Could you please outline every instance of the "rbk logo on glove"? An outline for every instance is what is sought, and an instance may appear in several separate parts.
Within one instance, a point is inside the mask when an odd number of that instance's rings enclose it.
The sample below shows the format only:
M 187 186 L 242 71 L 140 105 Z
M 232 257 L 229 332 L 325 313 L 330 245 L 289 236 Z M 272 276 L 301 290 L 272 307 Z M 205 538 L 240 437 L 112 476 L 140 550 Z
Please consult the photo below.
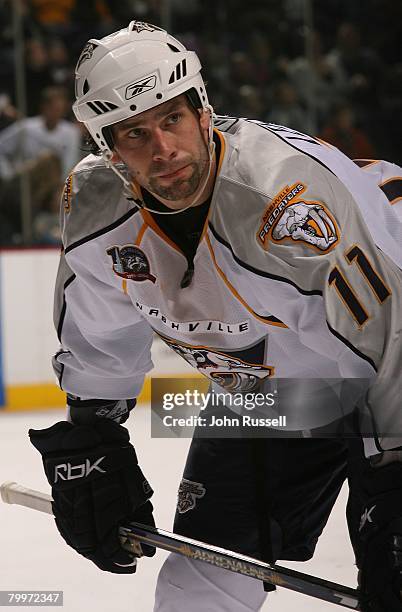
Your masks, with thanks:
M 359 532 L 361 532 L 367 523 L 373 523 L 372 513 L 373 513 L 377 505 L 373 505 L 370 509 L 367 507 L 361 517 L 360 521 Z
M 105 459 L 105 455 L 96 460 L 92 465 L 89 459 L 86 459 L 85 462 L 77 465 L 73 465 L 70 463 L 62 463 L 55 466 L 55 472 L 54 483 L 57 483 L 58 479 L 63 480 L 72 480 L 80 478 L 84 478 L 88 476 L 92 471 L 96 470 L 102 473 L 106 471 L 99 467 L 100 462 Z
M 152 514 L 152 505 L 149 499 L 153 492 L 139 466 L 134 448 L 130 443 L 128 431 L 114 420 L 103 418 L 84 425 L 63 421 L 41 430 L 28 430 L 32 444 L 41 454 L 47 478 L 52 487 L 52 507 L 58 529 L 65 542 L 80 554 L 89 559 L 102 570 L 120 574 L 133 574 L 136 570 L 135 553 L 123 550 L 117 533 L 119 525 L 132 521 L 155 526 Z M 156 548 L 144 544 L 141 548 L 145 556 L 153 556 Z M 99 408 L 114 402 L 104 400 Z M 98 409 L 94 403 L 94 412 Z

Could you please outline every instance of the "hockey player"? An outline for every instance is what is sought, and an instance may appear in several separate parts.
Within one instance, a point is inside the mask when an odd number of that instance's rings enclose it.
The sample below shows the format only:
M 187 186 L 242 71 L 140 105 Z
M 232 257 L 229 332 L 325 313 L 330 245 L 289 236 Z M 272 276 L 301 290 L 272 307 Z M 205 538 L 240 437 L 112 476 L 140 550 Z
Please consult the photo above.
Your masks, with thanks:
M 30 431 L 31 442 L 41 453 L 53 494 L 56 525 L 67 543 L 103 570 L 119 573 L 135 572 L 135 560 L 118 546 L 117 525 L 130 520 L 152 524 L 151 489 L 142 473 L 126 429 L 122 427 L 151 367 L 150 348 L 154 332 L 200 371 L 227 389 L 249 390 L 251 380 L 263 385 L 275 378 L 367 380 L 367 392 L 360 394 L 360 421 L 366 414 L 375 434 L 348 442 L 342 438 L 193 439 L 181 486 L 175 528 L 177 532 L 266 560 L 310 558 L 345 477 L 349 478 L 348 526 L 357 561 L 364 612 L 402 611 L 402 458 L 401 387 L 402 341 L 402 231 L 397 209 L 402 193 L 401 170 L 389 164 L 364 160 L 354 163 L 330 145 L 283 127 L 243 119 L 215 118 L 206 93 L 197 56 L 161 29 L 135 20 L 127 28 L 86 45 L 77 63 L 75 115 L 85 124 L 99 152 L 82 160 L 67 179 L 63 200 L 63 250 L 57 282 L 55 320 L 61 346 L 53 361 L 61 386 L 67 393 L 69 419 L 42 431 Z M 172 554 L 163 566 L 157 583 L 156 612 L 202 612 L 259 610 L 266 596 L 258 581 Z M 326 418 L 311 425 L 326 426 Z M 161 471 L 168 461 L 161 457 Z

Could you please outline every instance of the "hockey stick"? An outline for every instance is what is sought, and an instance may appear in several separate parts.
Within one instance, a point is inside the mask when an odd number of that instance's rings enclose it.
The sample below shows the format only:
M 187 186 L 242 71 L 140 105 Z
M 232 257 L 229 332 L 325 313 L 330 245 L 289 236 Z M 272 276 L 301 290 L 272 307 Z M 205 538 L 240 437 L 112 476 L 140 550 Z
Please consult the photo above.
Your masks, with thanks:
M 354 610 L 359 610 L 358 591 L 354 589 L 286 568 L 260 561 L 247 556 L 213 546 L 176 534 L 131 522 L 130 525 L 120 528 L 120 536 L 122 547 L 140 557 L 141 553 L 138 543 L 144 543 L 222 568 L 307 595 Z M 26 488 L 14 482 L 4 482 L 0 488 L 1 498 L 5 503 L 22 505 L 43 512 L 52 514 L 52 498 L 48 495 L 38 491 Z

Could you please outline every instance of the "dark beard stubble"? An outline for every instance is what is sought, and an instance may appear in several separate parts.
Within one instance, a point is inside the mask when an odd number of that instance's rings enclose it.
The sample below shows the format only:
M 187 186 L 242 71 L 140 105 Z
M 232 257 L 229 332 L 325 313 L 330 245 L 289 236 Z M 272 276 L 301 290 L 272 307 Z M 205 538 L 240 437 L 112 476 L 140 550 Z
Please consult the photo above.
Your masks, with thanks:
M 158 183 L 158 177 L 154 177 L 149 180 L 149 188 L 154 194 L 170 201 L 175 201 L 187 198 L 195 193 L 199 186 L 203 172 L 202 169 L 202 163 L 197 164 L 196 162 L 192 162 L 192 172 L 189 178 L 183 179 L 178 179 L 168 186 L 163 186 Z

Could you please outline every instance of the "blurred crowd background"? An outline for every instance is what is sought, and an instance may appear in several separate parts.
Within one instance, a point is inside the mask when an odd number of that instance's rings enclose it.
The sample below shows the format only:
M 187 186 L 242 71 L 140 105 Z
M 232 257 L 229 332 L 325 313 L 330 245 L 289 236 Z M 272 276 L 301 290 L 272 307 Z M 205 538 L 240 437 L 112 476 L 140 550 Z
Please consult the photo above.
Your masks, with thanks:
M 0 0 L 0 247 L 59 245 L 58 211 L 61 188 L 68 172 L 86 153 L 83 147 L 84 131 L 74 120 L 71 110 L 74 93 L 74 65 L 87 39 L 101 37 L 126 25 L 132 19 L 147 21 L 168 29 L 200 56 L 211 102 L 217 114 L 242 116 L 280 124 L 320 137 L 336 146 L 352 158 L 382 158 L 402 164 L 402 46 L 400 42 L 402 3 L 393 0 L 170 0 Z

